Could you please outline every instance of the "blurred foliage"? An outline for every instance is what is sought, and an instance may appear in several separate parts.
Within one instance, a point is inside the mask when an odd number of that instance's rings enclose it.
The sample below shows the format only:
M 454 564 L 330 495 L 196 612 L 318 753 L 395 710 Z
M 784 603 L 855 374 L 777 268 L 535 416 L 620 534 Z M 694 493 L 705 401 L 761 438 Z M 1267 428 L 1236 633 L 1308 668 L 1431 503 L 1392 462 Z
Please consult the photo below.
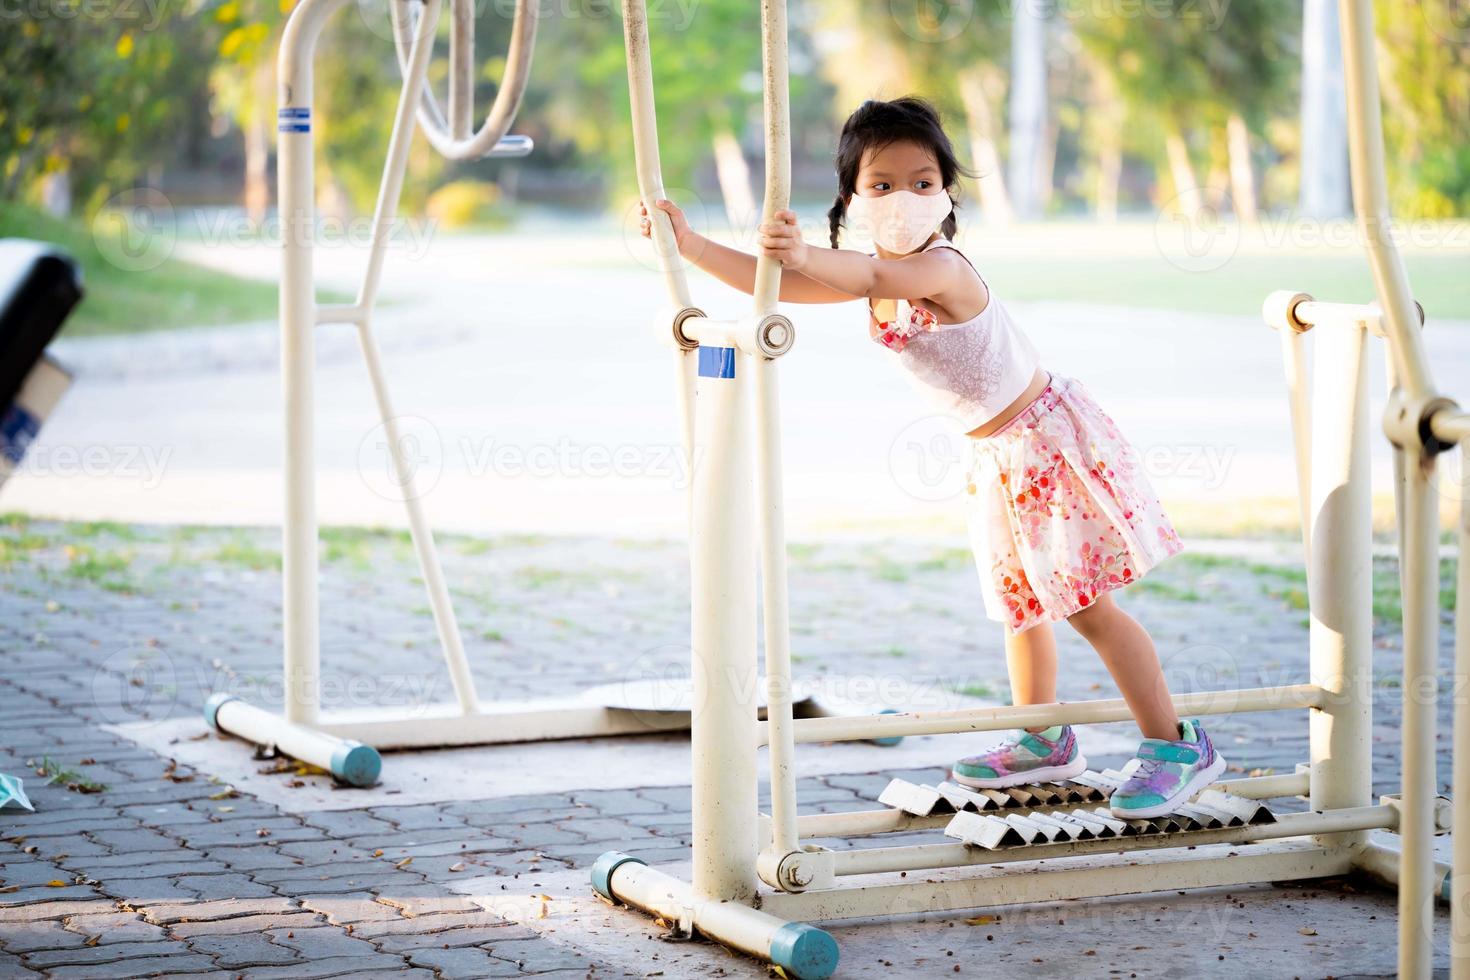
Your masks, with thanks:
M 1383 90 L 1385 135 L 1391 147 L 1388 160 L 1395 209 L 1401 216 L 1439 218 L 1470 214 L 1470 20 L 1458 0 L 1422 0 L 1414 4 L 1377 0 L 1375 13 L 1380 40 L 1380 79 Z
M 444 185 L 430 194 L 425 205 L 425 212 L 438 226 L 448 229 L 459 229 L 474 226 L 504 225 L 508 217 L 500 206 L 501 196 L 494 185 L 468 180 L 460 180 Z
M 8 21 L 0 36 L 0 182 L 6 198 L 38 201 L 46 179 L 65 173 L 76 209 L 91 213 L 117 190 L 184 172 L 252 172 L 266 194 L 274 111 L 273 62 L 291 0 L 207 0 L 78 8 L 82 15 L 59 14 L 72 0 L 43 0 L 38 14 Z M 1192 165 L 1208 175 L 1225 167 L 1224 121 L 1238 115 L 1246 124 L 1264 205 L 1292 206 L 1298 147 L 1300 5 L 1270 0 L 1234 0 L 1226 6 L 1165 2 L 1141 5 L 1056 6 L 1048 32 L 1056 211 L 1093 208 L 1095 161 L 1105 149 L 1125 156 L 1122 195 L 1134 206 L 1149 202 L 1169 180 L 1164 137 L 1182 139 Z M 814 194 L 830 163 L 836 125 L 860 99 L 919 91 L 941 104 L 959 134 L 988 120 L 1003 155 L 1012 0 L 791 0 L 793 136 L 799 177 Z M 575 177 L 617 204 L 634 188 L 619 6 L 614 0 L 544 4 L 532 79 L 517 129 L 537 139 L 537 156 L 525 162 L 446 163 L 416 139 L 403 208 L 422 208 L 434 186 L 460 180 L 502 181 L 511 207 L 515 173 Z M 1457 0 L 1376 0 L 1384 104 L 1394 202 L 1402 217 L 1470 214 L 1470 35 Z M 650 22 L 665 177 L 671 189 L 709 187 L 713 139 L 730 132 L 755 156 L 761 143 L 759 5 L 751 0 L 668 0 L 651 5 Z M 372 207 L 400 80 L 383 0 L 359 0 L 338 13 L 322 36 L 316 64 L 319 183 L 329 210 L 363 212 Z M 475 95 L 481 116 L 496 94 L 513 7 L 511 0 L 480 0 L 475 31 L 482 64 Z M 444 98 L 446 16 L 430 82 Z
M 76 200 L 90 209 L 149 169 L 181 154 L 173 127 L 193 96 L 203 95 L 209 59 L 198 54 L 212 50 L 211 28 L 192 5 L 128 4 L 114 10 L 93 5 L 75 6 L 58 1 L 34 8 L 40 14 L 22 19 L 10 14 L 0 35 L 0 186 L 7 201 L 36 192 L 39 181 L 49 175 L 66 174 Z

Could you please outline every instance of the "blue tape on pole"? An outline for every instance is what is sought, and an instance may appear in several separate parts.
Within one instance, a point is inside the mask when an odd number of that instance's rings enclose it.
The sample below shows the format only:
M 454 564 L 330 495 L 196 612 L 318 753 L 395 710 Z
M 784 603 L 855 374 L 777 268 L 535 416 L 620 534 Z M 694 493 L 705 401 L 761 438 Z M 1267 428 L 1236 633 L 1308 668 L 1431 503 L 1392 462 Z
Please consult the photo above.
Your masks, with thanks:
M 311 132 L 311 112 L 310 107 L 286 107 L 278 110 L 278 132 L 295 132 L 300 133 Z
M 14 404 L 0 414 L 0 456 L 14 466 L 18 466 L 28 447 L 38 434 L 40 427 L 40 419 L 35 415 L 18 404 Z
M 698 373 L 700 377 L 731 379 L 735 378 L 735 348 L 701 346 L 699 350 Z

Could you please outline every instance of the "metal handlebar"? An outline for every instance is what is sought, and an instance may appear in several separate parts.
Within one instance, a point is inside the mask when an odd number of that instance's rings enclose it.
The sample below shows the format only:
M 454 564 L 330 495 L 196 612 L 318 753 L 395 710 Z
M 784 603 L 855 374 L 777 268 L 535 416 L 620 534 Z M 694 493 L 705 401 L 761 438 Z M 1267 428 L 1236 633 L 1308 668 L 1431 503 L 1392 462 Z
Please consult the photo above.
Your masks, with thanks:
M 431 145 L 446 158 L 456 161 L 527 156 L 533 149 L 533 141 L 527 136 L 507 136 L 528 84 L 539 10 L 536 0 L 517 0 L 506 66 L 496 98 L 478 132 L 470 133 L 473 104 L 474 0 L 451 0 L 449 114 L 445 114 L 432 91 L 426 87 L 417 110 L 418 121 Z M 407 71 L 409 54 L 419 14 L 408 9 L 415 0 L 390 0 L 389 7 L 400 71 Z

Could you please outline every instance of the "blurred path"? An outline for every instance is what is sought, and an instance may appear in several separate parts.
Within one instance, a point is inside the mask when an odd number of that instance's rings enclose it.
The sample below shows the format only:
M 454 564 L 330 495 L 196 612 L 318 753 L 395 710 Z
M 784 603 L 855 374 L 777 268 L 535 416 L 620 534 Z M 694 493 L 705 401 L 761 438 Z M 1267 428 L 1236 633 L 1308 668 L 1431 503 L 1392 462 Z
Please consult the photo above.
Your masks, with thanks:
M 675 447 L 670 357 L 649 324 L 664 295 L 655 276 L 615 233 L 553 229 L 517 236 L 437 236 L 421 255 L 389 254 L 379 326 L 398 411 L 406 420 L 428 510 L 438 526 L 455 529 L 680 534 L 683 475 Z M 80 379 L 40 438 L 25 468 L 0 494 L 0 508 L 57 517 L 178 522 L 277 523 L 280 515 L 280 406 L 275 325 L 62 342 L 58 352 L 79 368 Z M 1226 507 L 1245 498 L 1288 498 L 1295 492 L 1278 341 L 1254 313 L 1262 297 L 1248 296 L 1238 317 L 1043 303 L 1012 304 L 1053 370 L 1081 378 L 1143 452 L 1154 481 L 1168 500 Z M 799 343 L 782 365 L 789 524 L 795 537 L 848 532 L 956 532 L 960 527 L 961 441 L 927 413 L 879 347 L 867 341 L 857 307 L 793 307 Z M 318 438 L 323 522 L 402 523 L 367 386 L 349 327 L 324 327 L 319 334 Z M 1438 377 L 1448 385 L 1470 377 L 1470 333 L 1465 324 L 1432 324 L 1427 336 Z M 275 277 L 277 253 L 269 247 L 180 246 L 189 259 L 264 278 Z M 318 250 L 321 284 L 354 290 L 363 253 L 342 247 Z M 744 313 L 744 298 L 696 272 L 695 296 L 713 316 Z M 1382 348 L 1376 341 L 1372 373 L 1375 420 L 1382 410 Z M 1375 445 L 1375 473 L 1387 479 L 1386 446 Z

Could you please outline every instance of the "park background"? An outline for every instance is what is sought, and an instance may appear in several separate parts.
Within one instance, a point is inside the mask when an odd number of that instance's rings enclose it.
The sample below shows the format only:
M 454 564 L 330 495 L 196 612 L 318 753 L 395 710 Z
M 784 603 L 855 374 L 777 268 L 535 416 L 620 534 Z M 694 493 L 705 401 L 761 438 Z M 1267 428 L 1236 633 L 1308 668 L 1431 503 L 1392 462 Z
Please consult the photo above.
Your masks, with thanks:
M 1339 301 L 1370 301 L 1373 289 L 1351 213 L 1335 4 L 1260 0 L 800 0 L 791 5 L 794 201 L 811 241 L 826 242 L 836 131 L 861 100 L 919 93 L 939 105 L 964 160 L 980 175 L 961 187 L 961 242 L 1003 300 L 1014 307 L 1053 370 L 1083 378 L 1129 433 L 1187 536 L 1293 539 L 1298 515 L 1278 343 L 1258 317 L 1266 293 L 1284 287 Z M 0 117 L 0 234 L 57 241 L 82 261 L 88 294 L 56 349 L 80 379 L 8 487 L 6 508 L 61 518 L 263 524 L 279 521 L 280 404 L 277 376 L 274 56 L 292 4 L 275 0 L 26 0 L 7 9 Z M 527 159 L 449 163 L 416 138 L 376 322 L 430 514 L 454 529 L 682 534 L 671 386 L 653 317 L 663 301 L 649 245 L 638 237 L 620 13 L 611 0 L 543 0 L 531 83 L 514 130 L 536 140 Z M 964 448 L 863 338 L 857 308 L 795 308 L 800 343 L 785 372 L 792 533 L 960 534 Z M 1470 333 L 1470 23 L 1453 0 L 1394 1 L 1376 8 L 1394 227 L 1445 383 L 1470 375 Z M 748 247 L 759 210 L 762 160 L 758 4 L 739 0 L 664 0 L 649 11 L 666 184 L 702 232 Z M 386 5 L 362 0 L 332 21 L 317 53 L 318 279 L 325 302 L 355 294 L 399 79 Z M 401 488 L 393 486 L 351 336 L 320 332 L 323 519 L 333 523 L 401 525 Z M 487 0 L 477 7 L 478 107 L 488 107 L 498 85 L 513 3 Z M 696 272 L 695 298 L 715 316 L 742 313 L 746 300 Z M 1382 403 L 1381 351 L 1375 341 L 1375 412 Z M 1444 478 L 1447 509 L 1459 493 L 1459 469 Z M 443 91 L 445 37 L 430 80 Z M 1386 475 L 1386 443 L 1377 439 L 1374 472 Z M 1392 524 L 1380 481 L 1379 528 Z

